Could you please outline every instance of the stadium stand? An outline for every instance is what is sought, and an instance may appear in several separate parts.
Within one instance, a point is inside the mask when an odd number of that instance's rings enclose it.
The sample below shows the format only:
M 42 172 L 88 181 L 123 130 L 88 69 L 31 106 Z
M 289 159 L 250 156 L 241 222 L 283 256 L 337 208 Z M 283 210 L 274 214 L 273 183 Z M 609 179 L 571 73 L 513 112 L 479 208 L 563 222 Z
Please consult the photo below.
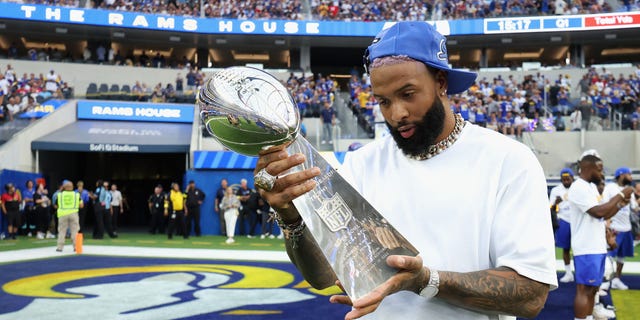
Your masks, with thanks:
M 561 74 L 553 80 L 541 73 L 525 75 L 520 81 L 511 75 L 506 77 L 498 76 L 489 80 L 483 76 L 466 92 L 452 97 L 454 111 L 461 114 L 465 120 L 520 138 L 522 131 L 561 131 L 578 130 L 584 125 L 575 118 L 579 116 L 573 112 L 580 112 L 580 119 L 589 118 L 587 130 L 591 129 L 618 130 L 639 130 L 638 94 L 640 90 L 639 72 L 625 74 L 621 73 L 616 77 L 610 70 L 592 67 L 587 70 L 580 80 L 572 82 L 569 74 Z M 372 96 L 367 81 L 353 75 L 348 84 L 350 97 L 349 107 L 357 119 L 358 124 L 367 132 L 372 134 L 379 107 Z M 589 114 L 586 118 L 579 109 L 583 99 L 588 105 Z
M 601 13 L 612 12 L 612 6 L 608 1 L 590 0 L 579 1 L 573 0 L 535 0 L 477 1 L 467 0 L 463 1 L 439 0 L 421 1 L 413 0 L 400 2 L 391 0 L 365 2 L 349 0 L 337 1 L 317 0 L 257 1 L 259 0 L 233 1 L 210 0 L 202 2 L 196 1 L 163 1 L 158 3 L 142 0 L 128 1 L 118 0 L 87 2 L 89 7 L 102 9 L 187 16 L 237 19 L 274 19 L 301 20 L 311 18 L 321 20 L 367 21 L 436 20 L 535 15 L 555 15 Z M 77 7 L 81 1 L 61 0 L 29 0 L 25 3 L 33 3 Z M 626 11 L 634 11 L 639 9 L 637 3 L 625 0 L 621 3 L 614 6 Z M 309 8 L 311 15 L 305 14 L 305 7 Z
M 54 70 L 50 70 L 48 74 L 41 73 L 37 76 L 33 72 L 29 74 L 25 71 L 22 76 L 18 76 L 19 72 L 14 69 L 10 63 L 3 66 L 0 64 L 0 122 L 10 122 L 24 114 L 32 111 L 46 101 L 53 98 L 62 99 L 68 99 L 73 97 L 73 90 Z

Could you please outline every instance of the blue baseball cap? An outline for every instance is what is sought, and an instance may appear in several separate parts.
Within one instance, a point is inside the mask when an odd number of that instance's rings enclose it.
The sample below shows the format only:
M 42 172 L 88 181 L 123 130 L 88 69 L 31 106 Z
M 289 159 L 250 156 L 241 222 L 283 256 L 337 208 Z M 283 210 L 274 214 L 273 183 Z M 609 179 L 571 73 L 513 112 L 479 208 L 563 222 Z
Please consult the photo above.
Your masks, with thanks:
M 570 175 L 572 177 L 574 176 L 574 172 L 569 168 L 564 168 L 560 171 L 560 175 L 561 177 L 565 175 Z
M 614 175 L 616 179 L 620 176 L 624 174 L 630 174 L 632 173 L 630 169 L 627 167 L 620 167 L 615 171 L 615 175 Z
M 453 94 L 459 93 L 468 89 L 474 82 L 477 76 L 477 73 L 453 69 L 449 67 L 447 50 L 446 45 L 446 38 L 441 34 L 430 24 L 426 22 L 414 21 L 402 21 L 394 24 L 393 26 L 378 33 L 372 43 L 367 49 L 365 53 L 365 67 L 368 68 L 368 65 L 377 58 L 388 56 L 407 56 L 411 58 L 422 62 L 431 67 L 442 70 L 447 72 L 448 93 Z

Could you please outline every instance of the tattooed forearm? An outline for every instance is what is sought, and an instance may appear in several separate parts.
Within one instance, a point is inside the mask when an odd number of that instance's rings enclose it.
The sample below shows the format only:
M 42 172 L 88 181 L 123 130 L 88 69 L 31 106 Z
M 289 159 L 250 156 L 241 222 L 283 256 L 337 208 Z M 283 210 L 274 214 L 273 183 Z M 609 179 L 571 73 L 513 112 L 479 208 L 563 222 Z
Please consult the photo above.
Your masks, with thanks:
M 298 241 L 297 248 L 294 249 L 290 240 L 285 240 L 286 249 L 290 259 L 305 279 L 312 287 L 319 289 L 323 289 L 328 287 L 334 285 L 337 278 L 330 265 L 310 233 L 306 228 L 303 235 Z
M 505 314 L 528 318 L 533 318 L 538 314 L 544 305 L 549 290 L 549 286 L 522 276 L 509 268 L 501 267 L 499 268 L 468 273 L 440 272 L 440 290 L 437 297 L 459 306 L 484 313 Z

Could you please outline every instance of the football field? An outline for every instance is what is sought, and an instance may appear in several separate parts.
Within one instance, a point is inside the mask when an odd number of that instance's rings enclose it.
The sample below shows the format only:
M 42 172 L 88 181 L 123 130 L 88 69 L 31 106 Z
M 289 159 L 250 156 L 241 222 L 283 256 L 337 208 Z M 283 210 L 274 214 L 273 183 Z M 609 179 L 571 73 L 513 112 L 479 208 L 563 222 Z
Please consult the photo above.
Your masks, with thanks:
M 288 259 L 281 239 L 238 239 L 235 244 L 227 245 L 219 235 L 168 240 L 163 236 L 132 233 L 111 240 L 87 240 L 81 255 L 74 254 L 69 244 L 62 253 L 55 252 L 55 239 L 39 240 L 28 238 L 0 242 L 0 319 L 67 319 L 71 318 L 122 319 L 341 319 L 348 310 L 345 306 L 329 304 L 328 297 L 340 291 L 335 287 L 320 291 L 310 288 Z M 633 290 L 613 292 L 602 301 L 615 305 L 619 319 L 635 319 L 640 289 L 640 276 L 626 275 L 622 278 Z M 550 293 L 546 306 L 538 319 L 572 319 L 574 284 L 561 284 L 560 288 Z M 637 264 L 631 263 L 628 269 L 636 272 Z

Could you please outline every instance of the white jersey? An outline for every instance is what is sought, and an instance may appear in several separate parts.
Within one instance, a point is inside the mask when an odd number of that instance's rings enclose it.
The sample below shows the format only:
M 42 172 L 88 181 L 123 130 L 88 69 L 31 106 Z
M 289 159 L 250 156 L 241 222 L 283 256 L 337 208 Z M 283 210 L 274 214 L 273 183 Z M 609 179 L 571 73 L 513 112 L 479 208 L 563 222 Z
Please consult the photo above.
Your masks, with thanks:
M 46 82 L 45 83 L 45 90 L 50 91 L 55 91 L 58 89 L 58 85 L 57 80 L 58 82 L 58 77 L 56 74 L 48 73 L 45 78 Z
M 587 213 L 588 210 L 598 205 L 600 196 L 595 185 L 578 177 L 573 183 L 569 191 L 569 201 L 571 205 L 570 213 L 571 215 L 571 245 L 574 255 L 599 254 L 607 253 L 607 246 L 605 236 L 605 224 L 603 219 L 594 217 Z
M 122 199 L 122 195 L 120 191 L 118 190 L 114 190 L 116 191 L 110 191 L 112 196 L 111 205 L 112 206 L 120 206 L 121 204 Z
M 569 188 L 566 188 L 561 184 L 554 187 L 550 192 L 549 198 L 550 206 L 554 206 L 556 201 L 556 197 L 560 197 L 563 201 L 558 204 L 558 209 L 557 214 L 558 218 L 563 220 L 566 222 L 570 222 L 570 204 L 568 200 L 568 196 Z
M 634 193 L 632 193 L 630 203 L 619 210 L 616 215 L 611 218 L 611 223 L 610 227 L 614 230 L 618 232 L 627 232 L 633 230 L 630 221 L 630 216 L 631 210 L 637 208 L 637 204 L 636 199 Z M 611 199 L 617 196 L 625 188 L 622 186 L 620 186 L 616 183 L 610 183 L 605 186 L 603 193 L 603 201 L 607 202 Z
M 468 272 L 505 266 L 513 269 L 523 276 L 557 287 L 554 244 L 544 174 L 535 156 L 522 144 L 495 132 L 467 123 L 457 142 L 442 153 L 425 161 L 410 160 L 400 151 L 391 136 L 370 143 L 356 151 L 348 153 L 339 172 L 402 234 L 418 249 L 426 267 L 445 271 Z M 439 299 L 426 299 L 411 292 L 403 291 L 386 298 L 375 312 L 366 319 L 393 319 L 401 316 L 407 319 L 516 319 L 512 317 L 481 314 L 454 306 Z

